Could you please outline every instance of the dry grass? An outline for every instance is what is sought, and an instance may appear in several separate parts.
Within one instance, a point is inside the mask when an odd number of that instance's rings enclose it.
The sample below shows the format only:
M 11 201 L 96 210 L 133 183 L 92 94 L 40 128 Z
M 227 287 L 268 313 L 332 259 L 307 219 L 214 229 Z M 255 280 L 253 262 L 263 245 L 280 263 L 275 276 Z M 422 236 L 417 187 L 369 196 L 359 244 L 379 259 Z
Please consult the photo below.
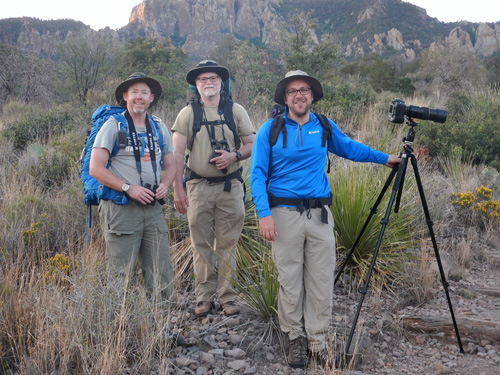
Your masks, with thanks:
M 3 351 L 0 355 L 4 368 L 10 362 L 15 363 L 20 374 L 51 373 L 55 371 L 62 373 L 112 374 L 125 372 L 139 374 L 150 373 L 153 368 L 166 368 L 170 349 L 168 337 L 169 311 L 166 304 L 157 298 L 149 298 L 140 285 L 130 285 L 129 292 L 123 296 L 119 296 L 106 287 L 102 253 L 87 247 L 88 252 L 77 255 L 75 259 L 79 267 L 71 273 L 61 272 L 59 278 L 45 278 L 44 273 L 33 269 L 27 274 L 24 264 L 15 262 L 3 269 L 1 316 L 1 339 Z
M 436 290 L 439 274 L 437 268 L 433 266 L 436 261 L 432 247 L 426 246 L 424 242 L 415 261 L 406 263 L 404 268 L 402 284 L 405 291 L 406 289 L 406 296 L 411 304 L 417 306 L 422 306 L 431 300 Z

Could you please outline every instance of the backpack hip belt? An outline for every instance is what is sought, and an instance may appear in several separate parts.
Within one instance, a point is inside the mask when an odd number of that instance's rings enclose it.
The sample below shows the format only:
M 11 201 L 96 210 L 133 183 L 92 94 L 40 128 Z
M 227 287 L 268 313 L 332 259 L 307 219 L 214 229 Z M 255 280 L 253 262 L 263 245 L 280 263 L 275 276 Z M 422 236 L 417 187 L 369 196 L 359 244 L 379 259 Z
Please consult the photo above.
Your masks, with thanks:
M 327 210 L 325 206 L 330 206 L 332 203 L 332 196 L 324 198 L 308 198 L 304 199 L 298 198 L 287 198 L 277 197 L 270 193 L 268 193 L 268 199 L 270 208 L 277 206 L 295 206 L 300 214 L 307 210 L 307 216 L 310 220 L 311 216 L 309 211 L 314 208 L 321 208 L 321 222 L 327 224 L 328 222 L 328 214 Z
M 242 183 L 243 183 L 242 174 L 242 169 L 241 167 L 236 171 L 232 173 L 225 176 L 217 177 L 204 177 L 199 175 L 186 166 L 184 176 L 186 181 L 197 179 L 202 179 L 206 180 L 209 184 L 215 184 L 225 182 L 224 191 L 230 192 L 231 188 L 231 179 L 236 179 Z

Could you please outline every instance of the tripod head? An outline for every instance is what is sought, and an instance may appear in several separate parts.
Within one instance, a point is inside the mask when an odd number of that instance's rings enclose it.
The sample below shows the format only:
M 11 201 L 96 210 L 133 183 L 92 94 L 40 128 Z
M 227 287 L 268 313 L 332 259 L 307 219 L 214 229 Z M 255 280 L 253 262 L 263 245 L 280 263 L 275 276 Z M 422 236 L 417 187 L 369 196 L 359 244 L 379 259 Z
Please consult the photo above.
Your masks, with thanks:
M 403 139 L 404 147 L 405 151 L 408 151 L 409 153 L 413 152 L 413 148 L 412 147 L 416 132 L 415 128 L 418 124 L 412 117 L 406 116 L 406 124 L 410 127 L 407 134 Z

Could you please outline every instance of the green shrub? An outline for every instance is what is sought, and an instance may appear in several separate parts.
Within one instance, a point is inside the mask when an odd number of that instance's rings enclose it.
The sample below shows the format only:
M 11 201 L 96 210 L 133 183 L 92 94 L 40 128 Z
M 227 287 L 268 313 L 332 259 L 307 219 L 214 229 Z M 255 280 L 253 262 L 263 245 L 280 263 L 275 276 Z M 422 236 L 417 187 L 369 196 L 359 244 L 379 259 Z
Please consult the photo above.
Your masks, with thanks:
M 420 142 L 428 148 L 431 156 L 448 155 L 452 149 L 461 148 L 464 155 L 470 154 L 477 164 L 483 164 L 500 169 L 500 128 L 498 124 L 498 117 L 500 113 L 500 91 L 496 89 L 483 90 L 485 91 L 469 93 L 458 93 L 451 97 L 448 103 L 449 108 L 448 119 L 443 125 L 430 122 L 420 126 L 422 136 Z
M 6 138 L 12 142 L 16 148 L 24 149 L 29 143 L 36 141 L 44 143 L 48 142 L 51 138 L 59 136 L 74 129 L 83 122 L 84 124 L 87 116 L 84 108 L 75 108 L 69 105 L 57 106 L 48 111 L 36 110 L 30 111 L 22 117 L 6 124 L 3 134 Z M 90 125 L 90 115 L 87 120 Z
M 60 185 L 66 180 L 73 169 L 78 167 L 77 162 L 81 153 L 82 148 L 84 145 L 84 140 L 75 133 L 69 133 L 59 137 L 50 143 L 49 148 L 41 153 L 38 158 L 38 163 L 30 167 L 30 174 L 40 186 L 48 188 Z
M 38 184 L 42 187 L 48 188 L 59 185 L 66 179 L 74 163 L 69 159 L 67 155 L 59 151 L 51 149 L 51 150 L 46 151 L 40 156 L 38 164 L 30 167 L 30 174 Z
M 375 92 L 369 86 L 354 82 L 336 82 L 328 81 L 323 83 L 324 98 L 315 104 L 313 110 L 319 113 L 323 113 L 331 116 L 331 119 L 337 123 L 341 123 L 350 119 L 359 119 L 366 111 L 367 107 L 375 102 Z

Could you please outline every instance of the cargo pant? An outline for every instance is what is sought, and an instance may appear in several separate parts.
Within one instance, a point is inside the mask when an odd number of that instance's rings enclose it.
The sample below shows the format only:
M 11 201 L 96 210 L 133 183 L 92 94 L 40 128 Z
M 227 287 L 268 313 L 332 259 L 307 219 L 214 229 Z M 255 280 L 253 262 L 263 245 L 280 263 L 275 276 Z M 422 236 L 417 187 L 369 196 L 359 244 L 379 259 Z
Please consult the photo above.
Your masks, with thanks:
M 236 300 L 236 295 L 231 285 L 236 266 L 235 257 L 235 250 L 244 224 L 245 210 L 243 199 L 243 185 L 236 179 L 231 179 L 231 192 L 224 192 L 224 183 L 210 183 L 204 179 L 193 179 L 186 183 L 189 205 L 187 214 L 193 251 L 193 257 L 195 280 L 195 293 L 197 302 L 206 301 L 213 301 L 216 296 L 221 304 Z
M 118 205 L 111 201 L 101 201 L 99 209 L 101 224 L 106 244 L 106 256 L 109 279 L 115 289 L 120 292 L 131 276 L 137 259 L 141 260 L 140 265 L 144 278 L 145 285 L 150 292 L 160 293 L 163 298 L 169 299 L 173 296 L 174 288 L 173 271 L 170 254 L 168 232 L 161 205 L 145 205 L 131 200 L 127 205 Z
M 333 228 L 333 216 L 328 208 L 328 224 L 321 223 L 321 208 L 312 209 L 301 214 L 295 208 L 285 207 L 273 207 L 271 212 L 277 227 L 277 234 L 272 244 L 273 259 L 277 268 L 280 286 L 278 301 L 278 313 L 281 330 L 288 334 L 290 341 L 300 336 L 306 337 L 309 342 L 309 348 L 313 351 L 318 351 L 324 349 L 332 311 L 333 290 L 335 267 L 335 240 Z

